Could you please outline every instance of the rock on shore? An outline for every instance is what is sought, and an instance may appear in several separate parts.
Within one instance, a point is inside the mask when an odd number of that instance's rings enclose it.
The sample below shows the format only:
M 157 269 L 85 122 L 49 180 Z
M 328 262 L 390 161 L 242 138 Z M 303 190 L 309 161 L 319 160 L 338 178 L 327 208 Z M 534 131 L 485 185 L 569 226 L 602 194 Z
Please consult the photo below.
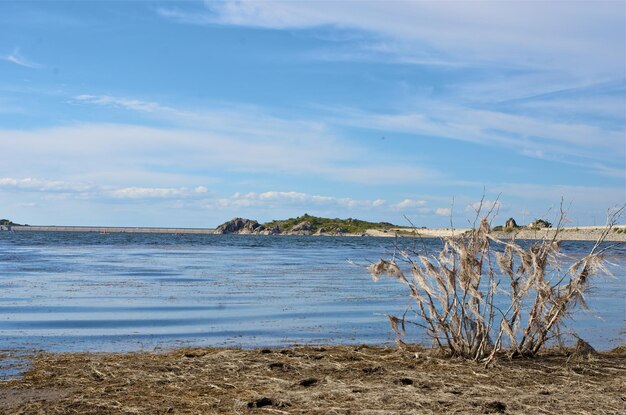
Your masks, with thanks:
M 252 220 L 243 218 L 236 218 L 224 223 L 216 228 L 215 233 L 218 234 L 259 234 L 263 233 L 266 229 L 263 225 L 259 224 L 256 220 Z
M 314 230 L 314 228 L 309 221 L 303 221 L 292 227 L 290 234 L 297 235 L 311 235 Z

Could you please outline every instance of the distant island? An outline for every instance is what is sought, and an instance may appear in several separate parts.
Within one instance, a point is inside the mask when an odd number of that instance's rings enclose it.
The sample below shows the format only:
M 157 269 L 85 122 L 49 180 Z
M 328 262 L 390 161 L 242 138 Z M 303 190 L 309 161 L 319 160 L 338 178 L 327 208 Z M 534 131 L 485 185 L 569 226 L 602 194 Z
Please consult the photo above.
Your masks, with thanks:
M 242 218 L 235 218 L 217 227 L 215 231 L 216 234 L 251 234 L 274 235 L 282 234 L 285 235 L 311 235 L 315 234 L 322 235 L 345 235 L 349 234 L 358 235 L 362 235 L 372 230 L 387 232 L 400 227 L 387 222 L 370 222 L 351 218 L 345 219 L 334 218 L 334 219 L 318 217 L 305 214 L 298 217 L 281 220 L 275 220 L 261 224 L 254 220 Z
M 267 235 L 354 236 L 442 238 L 461 236 L 472 230 L 468 228 L 435 228 L 400 226 L 387 222 L 372 222 L 356 219 L 324 218 L 305 214 L 297 217 L 260 223 L 256 220 L 244 218 L 234 218 L 214 228 L 127 227 L 87 226 L 43 226 L 21 225 L 7 219 L 0 220 L 0 231 L 27 232 L 88 232 L 104 234 L 117 233 L 157 233 L 183 235 L 188 234 L 200 234 Z M 525 226 L 519 226 L 512 217 L 503 226 L 493 226 L 491 233 L 495 238 L 506 239 L 514 238 L 519 239 L 537 240 L 554 237 L 558 240 L 580 240 L 595 241 L 605 230 L 605 226 L 553 227 L 551 223 L 539 218 Z M 626 242 L 626 225 L 616 225 L 605 239 L 609 241 Z

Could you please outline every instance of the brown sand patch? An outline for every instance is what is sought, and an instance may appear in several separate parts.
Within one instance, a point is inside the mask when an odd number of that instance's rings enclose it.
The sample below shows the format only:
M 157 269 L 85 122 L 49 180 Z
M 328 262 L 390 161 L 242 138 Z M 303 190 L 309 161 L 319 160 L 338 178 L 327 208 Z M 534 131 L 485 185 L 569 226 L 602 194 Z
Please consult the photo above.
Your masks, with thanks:
M 0 413 L 13 414 L 323 414 L 416 414 L 462 413 L 553 414 L 623 413 L 626 403 L 626 355 L 622 353 L 604 353 L 587 358 L 573 358 L 554 352 L 532 359 L 500 360 L 488 369 L 474 363 L 437 357 L 433 352 L 416 348 L 404 350 L 395 348 L 338 346 L 321 348 L 312 347 L 246 350 L 217 348 L 176 350 L 160 353 L 94 354 L 85 353 L 39 354 L 33 357 L 32 368 L 20 379 L 0 382 Z
M 60 390 L 41 388 L 28 388 L 24 389 L 12 388 L 0 389 L 0 409 L 4 411 L 8 411 L 12 410 L 17 411 L 17 408 L 32 403 L 40 401 L 52 401 L 57 400 L 69 394 L 69 391 L 65 390 Z

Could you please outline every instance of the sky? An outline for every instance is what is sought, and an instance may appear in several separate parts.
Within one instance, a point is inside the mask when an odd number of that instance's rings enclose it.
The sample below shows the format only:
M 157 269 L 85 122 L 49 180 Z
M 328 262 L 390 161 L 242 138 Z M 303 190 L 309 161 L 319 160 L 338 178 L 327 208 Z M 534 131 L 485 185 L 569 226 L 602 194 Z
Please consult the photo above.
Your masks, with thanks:
M 307 214 L 437 227 L 464 227 L 473 221 L 480 203 L 496 210 L 495 225 L 513 216 L 520 225 L 538 218 L 556 219 L 563 199 L 570 227 L 605 223 L 607 211 L 626 202 L 626 3 L 622 1 L 222 1 L 0 1 L 0 217 L 34 225 L 213 227 L 236 216 L 265 221 Z

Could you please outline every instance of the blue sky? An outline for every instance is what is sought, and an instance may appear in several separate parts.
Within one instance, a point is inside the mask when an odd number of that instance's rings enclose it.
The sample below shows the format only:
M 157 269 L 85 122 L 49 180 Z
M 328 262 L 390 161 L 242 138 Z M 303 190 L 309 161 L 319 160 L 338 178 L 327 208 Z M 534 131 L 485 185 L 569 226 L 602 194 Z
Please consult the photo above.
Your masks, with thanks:
M 0 216 L 29 224 L 211 227 L 238 215 L 263 221 L 306 213 L 334 217 L 352 217 L 406 224 L 405 215 L 417 225 L 430 227 L 466 225 L 484 191 L 489 204 L 499 196 L 497 224 L 511 216 L 523 223 L 538 217 L 555 218 L 562 196 L 572 225 L 603 224 L 608 208 L 626 203 L 626 7 L 624 2 L 460 1 L 419 2 L 369 1 L 242 1 L 202 2 L 30 1 L 0 1 Z

